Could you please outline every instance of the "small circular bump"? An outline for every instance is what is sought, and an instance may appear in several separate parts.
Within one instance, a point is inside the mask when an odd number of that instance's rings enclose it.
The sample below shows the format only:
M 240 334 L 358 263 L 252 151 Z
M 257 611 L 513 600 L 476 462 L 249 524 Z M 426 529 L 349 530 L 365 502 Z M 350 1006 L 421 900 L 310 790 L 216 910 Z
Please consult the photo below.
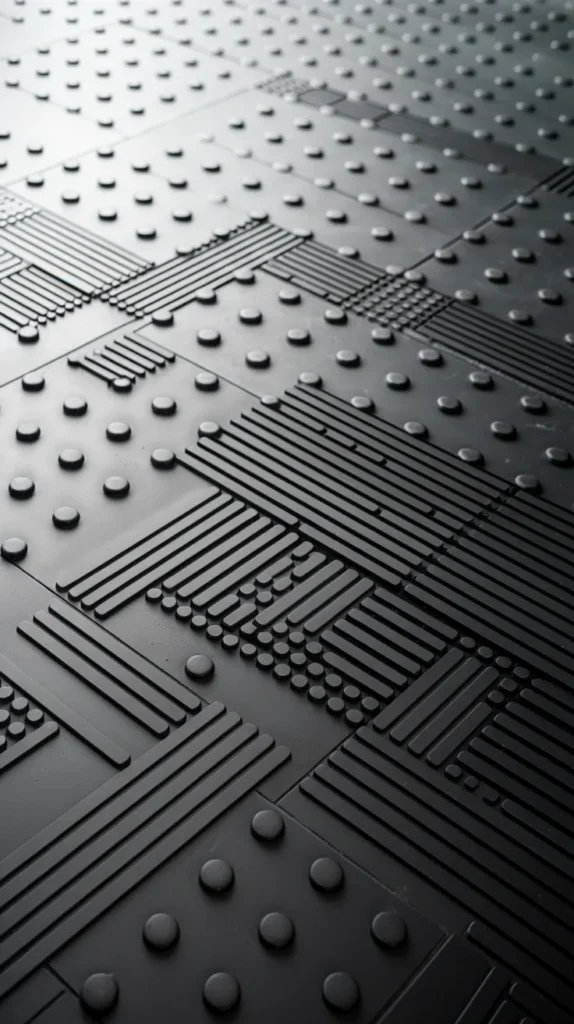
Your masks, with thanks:
M 551 229 L 542 229 L 538 231 L 538 237 L 542 240 L 548 243 L 553 244 L 557 244 L 561 242 L 562 238 L 559 232 Z
M 395 911 L 385 911 L 376 915 L 371 924 L 371 933 L 375 941 L 380 945 L 390 949 L 395 949 L 401 946 L 406 942 L 407 936 L 407 927 L 402 917 Z
M 247 365 L 255 369 L 260 369 L 267 368 L 270 364 L 271 361 L 268 353 L 261 350 L 252 350 L 246 354 L 245 360 Z
M 222 431 L 221 425 L 213 421 L 204 421 L 199 425 L 198 432 L 199 436 L 215 438 L 221 435 Z
M 476 293 L 468 289 L 457 289 L 455 293 L 455 298 L 459 301 L 464 302 L 468 304 L 477 304 L 477 297 Z
M 526 263 L 535 262 L 535 255 L 533 251 L 522 247 L 518 247 L 513 249 L 512 250 L 512 256 L 516 261 Z
M 390 228 L 383 226 L 376 226 L 371 229 L 371 236 L 377 241 L 392 241 L 394 238 L 394 232 Z
M 418 357 L 421 363 L 426 366 L 438 366 L 442 364 L 443 360 L 442 354 L 438 350 L 430 348 L 419 350 Z
M 78 449 L 65 449 L 59 454 L 58 459 L 59 464 L 63 469 L 70 470 L 77 470 L 84 464 L 85 458 L 82 452 Z
M 249 325 L 261 324 L 263 320 L 263 316 L 260 310 L 253 308 L 245 308 L 240 310 L 239 315 L 239 320 L 243 323 Z
M 117 210 L 111 207 L 103 207 L 98 210 L 98 219 L 104 222 L 114 222 L 117 218 Z
M 64 414 L 71 417 L 79 417 L 85 415 L 88 409 L 88 404 L 86 400 L 79 396 L 70 396 L 64 400 L 63 409 Z
M 472 371 L 469 375 L 469 380 L 473 387 L 482 390 L 486 390 L 490 389 L 495 385 L 491 374 L 486 371 L 478 370 L 476 371 Z
M 156 228 L 149 224 L 145 224 L 137 227 L 136 231 L 136 235 L 139 239 L 144 240 L 152 240 L 156 238 L 157 234 Z
M 172 450 L 165 448 L 158 448 L 153 451 L 150 458 L 151 463 L 155 468 L 163 470 L 173 468 L 176 463 L 176 458 L 175 454 Z
M 110 476 L 105 481 L 103 485 L 104 492 L 109 498 L 120 499 L 126 497 L 130 489 L 130 485 L 128 480 L 120 476 Z
M 322 379 L 319 374 L 309 371 L 300 372 L 298 379 L 299 383 L 304 385 L 318 388 L 322 388 Z
M 33 480 L 25 476 L 19 476 L 12 479 L 9 484 L 9 494 L 14 498 L 18 500 L 25 500 L 30 498 L 34 494 L 35 486 Z
M 132 381 L 125 377 L 118 377 L 113 380 L 111 384 L 111 388 L 117 393 L 124 394 L 130 393 L 132 391 L 133 385 Z
M 33 324 L 29 324 L 21 327 L 18 331 L 18 340 L 24 344 L 31 344 L 36 343 L 39 339 L 40 335 L 38 327 Z
M 151 406 L 153 414 L 160 416 L 170 416 L 175 414 L 177 408 L 177 404 L 175 400 L 168 396 L 157 396 L 152 401 Z
M 287 332 L 286 338 L 289 343 L 296 346 L 303 346 L 311 343 L 311 335 L 308 329 L 300 328 L 290 328 Z
M 545 453 L 548 461 L 557 466 L 568 466 L 571 462 L 571 456 L 569 452 L 562 448 L 552 446 L 547 449 Z
M 300 292 L 293 288 L 287 287 L 280 290 L 278 297 L 280 302 L 286 305 L 297 305 L 301 303 L 301 296 Z
M 203 990 L 203 999 L 207 1006 L 215 1012 L 226 1013 L 234 1009 L 240 1001 L 241 992 L 239 984 L 232 975 L 224 972 L 219 972 L 210 976 L 205 983 Z
M 209 656 L 200 654 L 189 656 L 185 666 L 186 673 L 190 678 L 201 681 L 205 681 L 211 678 L 214 673 L 214 664 L 212 660 Z
M 196 338 L 199 344 L 205 347 L 215 347 L 219 345 L 221 341 L 221 335 L 218 330 L 211 328 L 202 328 L 197 331 Z
M 520 404 L 525 411 L 534 414 L 542 414 L 547 411 L 547 405 L 545 400 L 538 396 L 532 395 L 526 395 L 521 397 Z
M 483 456 L 480 451 L 469 447 L 464 447 L 458 450 L 458 457 L 464 462 L 468 464 L 477 466 L 483 464 Z
M 513 440 L 516 436 L 516 429 L 513 424 L 505 421 L 494 421 L 490 427 L 491 433 L 497 438 L 503 440 Z
M 78 524 L 80 520 L 80 514 L 78 510 L 70 506 L 63 506 L 54 511 L 52 518 L 54 524 L 58 529 L 65 530 L 70 530 L 75 528 Z
M 359 354 L 350 350 L 339 350 L 336 355 L 336 360 L 338 364 L 346 368 L 356 367 L 360 365 L 361 360 Z
M 484 277 L 492 283 L 499 284 L 505 284 L 508 280 L 507 272 L 499 268 L 486 268 L 484 272 Z
M 229 863 L 221 859 L 211 859 L 203 864 L 199 874 L 199 880 L 202 887 L 207 891 L 215 893 L 221 893 L 229 890 L 233 884 L 234 880 L 234 874 L 233 869 Z
M 151 604 L 157 604 L 162 601 L 163 595 L 161 589 L 157 588 L 150 588 L 146 593 L 146 601 Z
M 172 915 L 164 913 L 157 913 L 150 917 L 145 923 L 143 929 L 143 937 L 144 941 L 149 948 L 158 952 L 164 952 L 172 948 L 178 943 L 180 935 L 180 929 L 177 921 Z
M 327 308 L 324 312 L 324 318 L 327 323 L 334 325 L 342 325 L 347 323 L 347 314 L 343 309 L 335 308 Z
M 543 288 L 538 290 L 537 297 L 543 302 L 548 305 L 561 305 L 563 300 L 561 294 L 553 289 Z
M 446 396 L 442 396 L 437 399 L 437 405 L 440 411 L 448 415 L 459 415 L 462 411 L 462 404 L 459 399 Z
M 82 985 L 80 991 L 80 1000 L 84 1009 L 94 1016 L 99 1016 L 110 1012 L 118 1001 L 119 987 L 114 974 L 98 973 L 90 976 Z
M 533 474 L 518 474 L 515 478 L 515 484 L 521 489 L 533 493 L 537 493 L 540 489 L 540 482 Z
M 6 540 L 1 544 L 0 551 L 0 555 L 5 561 L 12 562 L 19 562 L 26 556 L 28 549 L 28 545 L 23 539 L 14 537 Z
M 322 988 L 322 993 L 325 1003 L 332 1009 L 339 1012 L 347 1013 L 351 1011 L 358 1005 L 360 998 L 360 990 L 355 980 L 349 975 L 343 972 L 334 972 L 325 978 Z
M 131 427 L 125 423 L 116 421 L 109 424 L 106 429 L 106 435 L 109 440 L 117 442 L 125 442 L 131 437 Z
M 263 842 L 272 842 L 277 840 L 283 836 L 285 829 L 285 824 L 282 816 L 276 809 L 267 809 L 257 812 L 254 816 L 251 822 L 251 831 L 254 837 Z
M 404 425 L 405 432 L 411 436 L 421 439 L 424 439 L 428 437 L 428 430 L 425 425 L 417 421 L 407 421 Z
M 40 426 L 34 422 L 26 421 L 19 424 L 16 429 L 16 438 L 23 443 L 33 443 L 40 437 L 41 431 Z
M 386 345 L 393 345 L 395 338 L 394 333 L 392 329 L 388 327 L 377 327 L 372 329 L 371 334 L 371 340 L 377 344 Z
M 292 944 L 295 936 L 295 929 L 293 923 L 290 918 L 281 913 L 276 912 L 272 912 L 265 915 L 260 922 L 258 931 L 260 939 L 264 945 L 273 949 L 284 949 Z
M 22 385 L 23 389 L 29 392 L 37 392 L 43 390 L 45 383 L 45 377 L 41 374 L 36 372 L 32 372 L 25 375 L 22 379 Z
M 205 287 L 198 290 L 195 295 L 196 300 L 203 305 L 214 305 L 217 301 L 217 294 L 213 289 Z
M 194 382 L 196 389 L 203 391 L 214 391 L 218 389 L 219 385 L 219 379 L 216 374 L 206 371 L 201 371 L 196 374 Z
M 445 249 L 438 249 L 434 251 L 434 258 L 440 262 L 444 264 L 453 264 L 457 262 L 457 258 L 456 254 L 452 251 Z
M 314 861 L 310 868 L 309 875 L 311 883 L 315 889 L 324 892 L 334 892 L 340 889 L 344 882 L 344 873 L 343 869 L 339 863 L 331 858 L 327 857 L 323 857 Z
M 406 374 L 399 372 L 393 371 L 386 374 L 385 382 L 388 387 L 394 390 L 407 390 L 410 386 L 410 379 Z
M 256 282 L 256 276 L 253 270 L 249 268 L 241 268 L 235 272 L 234 277 L 235 281 L 241 284 L 250 285 Z
M 354 396 L 351 400 L 351 405 L 358 410 L 365 412 L 374 412 L 374 403 L 372 399 L 366 396 L 358 395 L 360 396 Z
M 157 326 L 164 327 L 172 326 L 174 322 L 174 315 L 172 311 L 168 309 L 161 309 L 152 313 L 152 323 Z

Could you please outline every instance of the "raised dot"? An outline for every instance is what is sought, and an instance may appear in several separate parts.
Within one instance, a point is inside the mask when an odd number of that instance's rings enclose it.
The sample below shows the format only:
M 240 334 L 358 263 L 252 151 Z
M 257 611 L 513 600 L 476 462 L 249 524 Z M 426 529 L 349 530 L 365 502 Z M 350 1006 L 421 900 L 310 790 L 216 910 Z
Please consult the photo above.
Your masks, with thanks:
M 315 889 L 324 892 L 333 892 L 338 890 L 342 887 L 344 880 L 344 873 L 340 864 L 336 861 L 329 857 L 323 857 L 314 861 L 309 872 L 309 876 L 311 883 Z
M 380 945 L 390 949 L 394 949 L 399 947 L 404 944 L 407 938 L 407 927 L 402 917 L 395 910 L 381 912 L 376 915 L 371 924 L 371 933 L 376 942 Z
M 120 499 L 126 497 L 130 489 L 130 485 L 128 480 L 120 476 L 110 476 L 105 481 L 103 485 L 104 492 L 109 498 Z
M 283 914 L 278 912 L 272 912 L 265 915 L 260 922 L 258 930 L 260 939 L 265 946 L 275 949 L 284 949 L 291 945 L 295 936 L 295 929 L 293 923 L 290 918 Z
M 262 369 L 268 367 L 271 361 L 268 353 L 261 350 L 252 350 L 246 354 L 245 360 L 247 365 L 256 369 Z
M 6 561 L 11 562 L 19 562 L 26 556 L 28 549 L 27 543 L 21 538 L 12 537 L 4 541 L 0 548 L 1 557 Z
M 482 390 L 487 390 L 493 387 L 494 383 L 491 374 L 486 371 L 479 370 L 477 371 L 472 371 L 469 375 L 469 380 L 473 387 Z
M 63 469 L 70 470 L 77 470 L 82 467 L 85 458 L 82 452 L 78 449 L 68 448 L 70 449 L 65 449 L 59 454 L 58 459 L 59 464 Z
M 408 376 L 404 373 L 392 371 L 386 374 L 385 381 L 388 387 L 394 390 L 407 390 L 410 386 L 410 381 Z
M 250 325 L 259 324 L 263 321 L 263 316 L 260 310 L 253 308 L 245 308 L 240 310 L 239 314 L 239 318 L 242 323 Z
M 180 935 L 180 929 L 177 921 L 172 915 L 164 913 L 158 913 L 151 916 L 145 923 L 143 929 L 143 939 L 147 946 L 154 951 L 163 952 L 173 948 L 178 943 Z
M 395 338 L 394 333 L 392 329 L 388 327 L 377 327 L 372 329 L 371 334 L 371 338 L 376 344 L 385 345 L 393 345 Z
M 263 842 L 272 842 L 276 841 L 283 836 L 285 829 L 285 824 L 282 816 L 276 809 L 267 809 L 259 811 L 255 814 L 251 822 L 251 831 L 254 837 Z
M 170 416 L 175 414 L 177 408 L 177 404 L 175 400 L 168 396 L 158 396 L 152 400 L 151 406 L 154 414 L 160 416 Z
M 437 366 L 442 364 L 443 360 L 442 354 L 438 350 L 430 348 L 431 349 L 423 349 L 419 351 L 418 356 L 421 363 L 427 366 Z
M 571 461 L 571 457 L 569 452 L 562 448 L 553 446 L 546 449 L 546 459 L 554 465 L 561 466 L 565 466 L 569 465 Z
M 293 288 L 287 287 L 280 290 L 278 297 L 280 302 L 286 305 L 297 305 L 301 303 L 301 296 L 300 292 Z
M 199 436 L 215 438 L 221 435 L 222 429 L 220 425 L 213 421 L 204 421 L 199 425 L 198 430 Z
M 534 493 L 538 492 L 540 489 L 540 482 L 533 474 L 518 474 L 515 478 L 515 484 L 523 490 Z
M 327 976 L 323 982 L 322 991 L 324 1001 L 333 1010 L 345 1013 L 352 1011 L 359 1004 L 360 992 L 357 983 L 351 976 L 343 972 L 334 972 Z
M 12 479 L 9 484 L 9 492 L 12 497 L 18 500 L 24 500 L 28 499 L 34 494 L 35 486 L 33 480 L 25 476 L 19 476 Z
M 352 368 L 360 365 L 361 360 L 359 354 L 350 350 L 339 350 L 336 355 L 336 360 L 338 364 L 346 368 Z
M 300 372 L 298 379 L 299 383 L 304 385 L 318 388 L 322 388 L 322 379 L 319 374 L 309 371 Z
M 133 385 L 131 380 L 125 377 L 116 377 L 112 382 L 111 386 L 114 391 L 121 394 L 130 393 L 132 390 Z
M 90 976 L 82 985 L 80 991 L 80 999 L 83 1006 L 88 1012 L 96 1016 L 110 1012 L 116 1004 L 119 994 L 118 982 L 113 974 L 99 973 Z
M 462 402 L 457 398 L 445 396 L 442 396 L 437 399 L 437 405 L 440 411 L 448 415 L 459 415 L 462 411 Z
M 224 972 L 219 972 L 210 976 L 205 983 L 203 990 L 203 998 L 207 1006 L 216 1012 L 227 1013 L 238 1005 L 241 993 L 239 984 L 232 975 Z
M 173 325 L 174 321 L 174 315 L 172 311 L 168 309 L 160 309 L 152 313 L 152 321 L 155 326 L 165 327 Z
M 202 887 L 207 891 L 214 893 L 221 893 L 229 890 L 233 884 L 234 880 L 234 874 L 233 869 L 229 863 L 221 859 L 211 859 L 203 864 L 199 873 L 199 880 Z
M 221 340 L 221 336 L 218 330 L 211 328 L 202 328 L 197 331 L 196 337 L 199 344 L 206 347 L 214 347 L 220 344 Z
M 196 374 L 194 382 L 196 389 L 203 391 L 214 391 L 218 389 L 219 385 L 219 379 L 216 374 L 206 371 L 201 371 Z
M 532 395 L 526 395 L 521 397 L 520 402 L 523 409 L 527 412 L 534 414 L 542 414 L 547 411 L 547 405 L 545 400 L 538 396 Z
M 214 664 L 212 660 L 208 655 L 196 654 L 188 658 L 185 667 L 186 674 L 194 680 L 205 681 L 211 678 L 214 673 Z
M 469 447 L 464 447 L 458 450 L 458 456 L 462 461 L 472 465 L 481 465 L 483 461 L 483 456 L 480 451 Z
M 351 405 L 358 410 L 365 412 L 370 412 L 374 411 L 374 403 L 372 399 L 366 396 L 361 395 L 351 398 Z
M 70 530 L 75 528 L 78 524 L 80 520 L 80 514 L 78 510 L 70 506 L 63 506 L 54 511 L 52 518 L 54 524 L 58 529 L 65 530 Z
M 304 346 L 311 343 L 311 334 L 306 328 L 290 328 L 287 332 L 286 338 L 289 343 L 295 346 Z
M 118 421 L 114 421 L 107 426 L 106 431 L 106 435 L 108 439 L 117 442 L 125 442 L 131 437 L 131 428 L 128 424 Z
M 347 323 L 347 315 L 344 310 L 336 308 L 327 308 L 324 313 L 324 318 L 327 323 L 335 325 L 341 325 Z
M 150 459 L 153 466 L 158 469 L 171 469 L 176 463 L 176 458 L 175 454 L 172 450 L 165 448 L 157 448 L 152 453 Z
M 213 289 L 205 287 L 198 290 L 195 295 L 196 300 L 203 305 L 214 305 L 217 301 L 217 294 Z
M 24 421 L 17 426 L 16 431 L 16 438 L 23 443 L 33 443 L 40 437 L 41 431 L 39 424 L 29 421 Z
M 38 327 L 32 324 L 22 326 L 18 331 L 18 340 L 24 344 L 31 344 L 36 343 L 39 339 L 40 335 Z
M 516 438 L 516 429 L 513 424 L 505 421 L 495 421 L 491 423 L 490 429 L 493 435 L 499 439 L 504 440 L 510 440 Z
M 428 437 L 428 428 L 423 424 L 417 421 L 407 421 L 404 425 L 405 432 L 411 436 L 421 439 Z
M 33 372 L 25 375 L 22 379 L 22 387 L 25 391 L 32 392 L 37 392 L 43 390 L 45 383 L 45 379 L 43 375 L 37 372 Z
M 63 409 L 64 414 L 71 417 L 79 417 L 85 415 L 88 408 L 88 404 L 86 400 L 79 396 L 70 396 L 64 400 Z

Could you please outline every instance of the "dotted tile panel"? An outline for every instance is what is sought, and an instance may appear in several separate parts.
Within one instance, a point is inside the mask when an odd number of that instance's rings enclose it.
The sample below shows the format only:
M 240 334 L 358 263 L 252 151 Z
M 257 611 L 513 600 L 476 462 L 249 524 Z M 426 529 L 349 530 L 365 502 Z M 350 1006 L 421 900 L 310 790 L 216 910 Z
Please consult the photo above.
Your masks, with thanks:
M 238 219 L 243 215 L 266 216 L 280 227 L 314 237 L 335 249 L 353 249 L 365 261 L 383 267 L 388 264 L 410 265 L 414 251 L 423 257 L 452 237 L 452 228 L 417 224 L 373 204 L 373 197 L 367 193 L 358 201 L 246 157 L 242 157 L 215 143 L 200 140 L 205 134 L 205 120 L 192 115 L 178 121 L 176 125 L 167 125 L 114 148 L 125 161 L 143 160 L 154 174 L 178 185 L 186 182 L 188 189 L 213 206 L 223 205 L 237 211 Z M 30 194 L 22 182 L 14 190 L 20 194 Z
M 113 3 L 99 3 L 92 6 L 55 0 L 49 3 L 40 3 L 35 0 L 25 3 L 11 2 L 7 0 L 2 6 L 1 15 L 3 19 L 0 37 L 0 58 L 5 57 L 10 60 L 24 51 L 36 47 L 44 47 L 65 36 L 75 34 L 81 31 L 95 31 L 116 20 L 116 16 Z
M 477 223 L 497 205 L 505 205 L 528 187 L 528 179 L 500 173 L 498 168 L 484 169 L 471 161 L 435 154 L 423 146 L 407 142 L 385 131 L 384 119 L 376 128 L 350 124 L 345 118 L 307 110 L 303 104 L 285 104 L 279 100 L 265 103 L 256 95 L 249 104 L 246 96 L 231 97 L 221 109 L 223 123 L 213 132 L 206 117 L 206 135 L 240 155 L 250 155 L 257 160 L 315 182 L 325 189 L 333 189 L 356 199 L 370 197 L 383 208 L 404 217 L 412 223 L 428 223 L 430 227 L 451 231 L 455 213 L 458 222 Z M 255 112 L 246 116 L 246 108 Z
M 571 200 L 540 191 L 520 198 L 517 203 L 503 211 L 493 214 L 489 221 L 468 232 L 463 232 L 461 240 L 436 255 L 421 267 L 428 284 L 467 302 L 476 303 L 479 309 L 522 326 L 531 327 L 541 336 L 570 343 L 573 339 L 571 317 L 571 293 L 574 276 L 573 212 Z M 463 267 L 469 268 L 462 283 Z
M 119 138 L 113 131 L 111 136 L 81 116 L 68 114 L 53 106 L 48 106 L 22 92 L 11 90 L 4 86 L 0 88 L 0 184 L 8 184 L 25 176 L 32 175 L 81 151 L 88 151 L 98 145 L 115 141 Z
M 169 180 L 153 172 L 151 162 L 144 158 L 132 159 L 121 143 L 118 147 L 104 146 L 77 159 L 71 159 L 42 173 L 33 174 L 13 186 L 13 192 L 38 203 L 76 225 L 126 249 L 149 263 L 159 264 L 175 256 L 178 250 L 184 251 L 207 242 L 215 231 L 226 231 L 246 221 L 245 214 L 230 205 L 206 203 L 203 197 L 183 178 L 174 176 Z
M 182 48 L 168 40 L 157 41 L 142 32 L 113 24 L 96 31 L 77 34 L 41 48 L 41 52 L 25 51 L 11 62 L 4 80 L 11 88 L 22 90 L 74 113 L 80 113 L 103 128 L 116 129 L 124 135 L 133 135 L 257 83 L 261 75 L 220 59 Z

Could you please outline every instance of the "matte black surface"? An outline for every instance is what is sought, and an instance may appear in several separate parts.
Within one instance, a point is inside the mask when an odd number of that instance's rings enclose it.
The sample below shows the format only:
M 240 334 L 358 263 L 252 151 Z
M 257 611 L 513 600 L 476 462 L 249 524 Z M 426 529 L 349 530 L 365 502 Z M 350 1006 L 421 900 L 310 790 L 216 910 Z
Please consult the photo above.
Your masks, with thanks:
M 574 1016 L 574 528 L 574 72 L 574 12 L 569 0 L 400 2 L 196 0 L 0 0 L 0 1024 L 179 1024 L 223 1020 L 246 1024 L 384 1024 L 570 1024 Z

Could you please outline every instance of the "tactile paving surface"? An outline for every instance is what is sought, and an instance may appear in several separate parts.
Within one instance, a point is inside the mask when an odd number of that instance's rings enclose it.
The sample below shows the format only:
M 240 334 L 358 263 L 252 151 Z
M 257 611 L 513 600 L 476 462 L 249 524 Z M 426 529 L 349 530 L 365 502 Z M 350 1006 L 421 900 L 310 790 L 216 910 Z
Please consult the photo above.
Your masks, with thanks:
M 574 1016 L 574 315 L 574 8 L 570 0 L 428 0 L 314 0 L 0 0 L 0 1024 L 209 1024 L 218 1020 L 249 1024 L 570 1024 Z

